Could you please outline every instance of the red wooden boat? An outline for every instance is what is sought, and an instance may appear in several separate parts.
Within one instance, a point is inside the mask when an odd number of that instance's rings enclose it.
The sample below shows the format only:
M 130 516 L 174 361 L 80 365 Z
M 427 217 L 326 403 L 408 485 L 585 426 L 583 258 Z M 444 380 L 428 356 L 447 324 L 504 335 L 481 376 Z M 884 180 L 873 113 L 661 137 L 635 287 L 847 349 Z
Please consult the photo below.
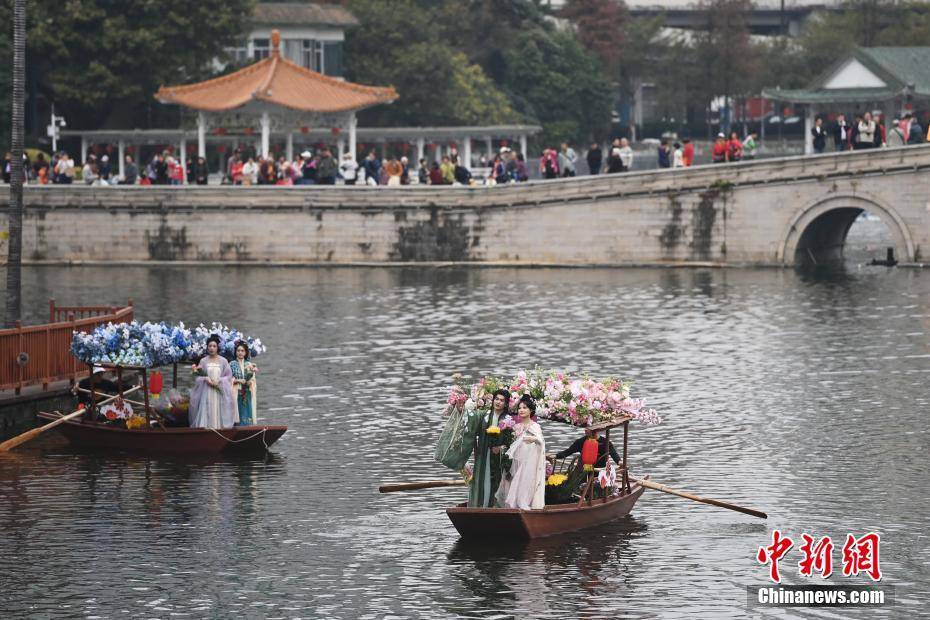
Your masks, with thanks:
M 143 408 L 147 424 L 144 428 L 131 429 L 110 424 L 94 419 L 98 394 L 96 390 L 93 369 L 91 365 L 91 386 L 89 390 L 77 388 L 90 395 L 90 405 L 81 418 L 62 421 L 56 428 L 72 445 L 82 447 L 140 452 L 200 455 L 205 454 L 243 454 L 264 452 L 288 430 L 288 426 L 268 425 L 238 426 L 232 428 L 214 429 L 167 426 L 151 406 L 149 396 L 149 368 L 106 364 L 95 365 L 116 370 L 120 398 Z M 127 370 L 138 372 L 142 381 L 140 385 L 124 391 L 123 372 Z M 52 423 L 62 417 L 59 413 L 38 412 L 38 418 Z M 127 395 L 140 388 L 144 397 L 142 401 L 128 399 Z M 173 365 L 173 386 L 178 386 L 178 363 Z
M 179 427 L 140 429 L 128 429 L 99 422 L 84 420 L 67 420 L 55 428 L 74 446 L 140 452 L 152 452 L 178 454 L 231 454 L 263 453 L 287 431 L 287 426 L 241 426 L 225 429 L 207 429 Z M 60 415 L 53 413 L 39 412 L 38 417 L 45 421 L 55 421 Z
M 447 509 L 447 514 L 462 538 L 481 538 L 532 539 L 546 537 L 604 524 L 629 514 L 645 488 L 634 483 L 629 491 L 617 496 L 576 503 L 551 505 L 539 510 L 526 510 L 495 508 L 468 508 L 466 502 Z
M 445 511 L 462 538 L 514 538 L 531 539 L 557 535 L 603 524 L 628 515 L 646 488 L 630 481 L 628 470 L 628 430 L 632 416 L 626 415 L 618 418 L 586 427 L 591 430 L 604 431 L 606 440 L 609 445 L 611 428 L 623 427 L 623 440 L 622 461 L 619 467 L 620 477 L 619 494 L 613 497 L 595 498 L 594 472 L 588 473 L 588 481 L 582 491 L 579 501 L 568 504 L 548 505 L 541 509 L 529 510 L 498 508 L 469 508 L 465 502 Z

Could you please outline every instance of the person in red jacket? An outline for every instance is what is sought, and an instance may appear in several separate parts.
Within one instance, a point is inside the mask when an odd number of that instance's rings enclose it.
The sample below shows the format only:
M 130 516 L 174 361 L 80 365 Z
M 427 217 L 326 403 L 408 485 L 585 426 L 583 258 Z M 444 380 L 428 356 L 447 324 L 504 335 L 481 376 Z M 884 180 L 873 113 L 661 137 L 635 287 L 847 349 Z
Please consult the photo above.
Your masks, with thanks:
M 690 139 L 691 138 L 684 138 L 683 143 L 682 158 L 683 166 L 688 167 L 692 166 L 694 158 L 694 146 Z
M 723 133 L 718 133 L 718 135 L 712 150 L 712 163 L 725 163 L 728 159 L 728 145 L 726 137 Z
M 735 162 L 741 160 L 743 155 L 743 146 L 738 136 L 737 132 L 731 132 L 730 138 L 727 143 L 727 151 L 728 161 Z

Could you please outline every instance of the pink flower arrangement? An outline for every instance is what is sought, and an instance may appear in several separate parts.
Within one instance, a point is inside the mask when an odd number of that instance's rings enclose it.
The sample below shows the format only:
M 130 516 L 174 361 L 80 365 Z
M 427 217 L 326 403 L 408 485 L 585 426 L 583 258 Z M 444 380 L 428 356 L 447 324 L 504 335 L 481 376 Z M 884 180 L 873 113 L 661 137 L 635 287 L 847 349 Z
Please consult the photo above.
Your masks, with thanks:
M 543 370 L 536 368 L 531 371 L 522 370 L 509 380 L 492 377 L 484 377 L 472 385 L 467 391 L 457 383 L 451 389 L 446 408 L 447 412 L 453 407 L 462 407 L 469 395 L 478 410 L 489 409 L 493 392 L 503 386 L 511 391 L 510 408 L 514 409 L 523 395 L 528 394 L 537 402 L 537 416 L 581 426 L 612 420 L 627 414 L 645 425 L 655 425 L 661 423 L 661 416 L 653 409 L 647 408 L 645 399 L 630 397 L 631 384 L 613 377 L 593 379 L 584 374 L 580 376 Z M 513 420 L 505 427 L 507 416 L 500 424 L 501 429 L 512 428 Z

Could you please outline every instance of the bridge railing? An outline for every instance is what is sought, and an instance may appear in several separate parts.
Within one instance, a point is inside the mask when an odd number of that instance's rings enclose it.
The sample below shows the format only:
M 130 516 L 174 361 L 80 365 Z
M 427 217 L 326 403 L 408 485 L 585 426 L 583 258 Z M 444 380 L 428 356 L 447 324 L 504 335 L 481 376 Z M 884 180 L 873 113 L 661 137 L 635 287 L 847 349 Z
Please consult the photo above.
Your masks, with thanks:
M 69 380 L 72 384 L 88 372 L 85 365 L 79 362 L 70 352 L 72 334 L 76 331 L 89 331 L 104 323 L 131 321 L 135 312 L 131 301 L 125 306 L 57 306 L 50 300 L 50 323 L 23 327 L 19 321 L 14 328 L 0 330 L 0 390 L 14 390 L 17 395 L 24 386 L 40 384 L 46 390 L 52 382 Z

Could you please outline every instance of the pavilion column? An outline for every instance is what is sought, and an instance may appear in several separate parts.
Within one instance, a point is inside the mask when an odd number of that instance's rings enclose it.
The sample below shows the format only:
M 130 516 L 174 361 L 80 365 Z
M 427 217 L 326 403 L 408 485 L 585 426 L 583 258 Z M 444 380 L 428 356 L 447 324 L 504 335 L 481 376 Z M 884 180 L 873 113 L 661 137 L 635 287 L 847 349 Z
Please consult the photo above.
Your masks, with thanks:
M 125 175 L 125 142 L 122 138 L 118 142 L 118 158 L 119 160 L 118 164 L 119 176 L 124 179 Z
M 806 107 L 805 116 L 804 139 L 804 154 L 807 155 L 813 154 L 812 132 L 817 111 L 816 107 L 812 104 L 808 104 Z
M 293 148 L 293 133 L 289 130 L 286 135 L 286 158 L 288 162 L 293 161 L 294 157 Z
M 345 153 L 345 146 L 346 146 L 344 138 L 340 137 L 337 141 L 337 153 L 339 161 L 341 161 Z
M 441 164 L 443 149 L 442 151 L 442 146 L 438 141 L 435 145 L 435 157 L 434 161 L 440 162 Z
M 182 137 L 180 143 L 180 163 L 182 170 L 182 184 L 187 184 L 187 171 L 186 138 Z
M 421 137 L 417 139 L 416 143 L 417 155 L 417 163 L 425 157 L 425 139 Z
M 357 160 L 357 119 L 355 114 L 353 111 L 350 115 L 348 124 L 349 128 L 349 137 L 348 148 L 353 160 Z
M 520 151 L 526 159 L 527 156 L 527 138 L 525 134 L 520 134 Z
M 197 121 L 198 143 L 198 157 L 206 158 L 206 120 L 203 112 L 199 112 Z
M 260 155 L 264 157 L 268 155 L 270 151 L 270 117 L 268 111 L 263 111 L 260 119 L 261 129 L 261 151 Z
M 471 161 L 472 150 L 471 152 L 471 136 L 465 136 L 464 141 L 462 155 L 463 161 L 459 163 L 470 170 L 472 166 Z
M 81 137 L 81 152 L 77 160 L 77 165 L 81 165 L 81 166 L 85 163 L 87 155 L 87 142 L 86 138 L 83 134 Z
M 489 136 L 485 136 L 486 152 L 489 166 L 493 159 L 494 155 L 492 138 Z

